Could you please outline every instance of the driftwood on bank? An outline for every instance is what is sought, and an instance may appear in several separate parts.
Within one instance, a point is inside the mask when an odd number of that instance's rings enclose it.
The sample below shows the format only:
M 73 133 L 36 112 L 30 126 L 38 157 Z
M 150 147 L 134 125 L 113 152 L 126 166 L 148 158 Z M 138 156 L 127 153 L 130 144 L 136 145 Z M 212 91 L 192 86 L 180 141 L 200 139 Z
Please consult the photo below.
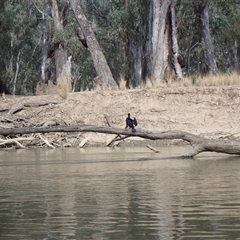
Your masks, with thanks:
M 17 103 L 12 106 L 1 108 L 0 107 L 0 112 L 3 112 L 8 111 L 7 115 L 12 115 L 26 108 L 36 107 L 40 107 L 44 106 L 51 105 L 59 104 L 59 102 L 47 102 L 39 103 L 35 102 L 37 103 Z
M 41 133 L 60 132 L 95 132 L 99 133 L 112 134 L 123 135 L 129 137 L 138 137 L 146 139 L 154 140 L 173 139 L 181 139 L 191 144 L 192 148 L 190 152 L 184 156 L 188 157 L 192 157 L 202 152 L 216 152 L 230 154 L 235 154 L 240 155 L 240 142 L 238 141 L 211 139 L 204 138 L 187 132 L 179 131 L 170 131 L 160 132 L 142 131 L 138 130 L 137 132 L 133 133 L 125 129 L 118 128 L 97 126 L 89 125 L 57 125 L 59 126 L 36 127 L 29 127 L 4 129 L 0 129 L 0 135 L 7 136 L 11 136 L 21 134 Z
M 1 139 L 0 140 L 0 146 L 14 143 L 15 144 L 20 148 L 25 148 L 24 145 L 23 145 L 19 142 L 24 141 L 32 141 L 35 139 L 32 137 L 27 137 L 29 138 L 21 137 L 17 137 L 19 138 L 5 139 L 7 140 Z
M 55 147 L 51 144 L 50 144 L 48 140 L 43 137 L 39 132 L 37 135 L 37 136 L 49 147 L 53 149 L 55 149 Z

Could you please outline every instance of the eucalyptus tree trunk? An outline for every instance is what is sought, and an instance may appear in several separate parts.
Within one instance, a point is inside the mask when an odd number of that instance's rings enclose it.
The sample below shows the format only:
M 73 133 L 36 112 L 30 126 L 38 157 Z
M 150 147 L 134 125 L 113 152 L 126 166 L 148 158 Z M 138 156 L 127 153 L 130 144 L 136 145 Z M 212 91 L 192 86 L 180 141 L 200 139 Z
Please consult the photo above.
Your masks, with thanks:
M 55 56 L 56 74 L 56 78 L 58 78 L 62 72 L 63 66 L 66 63 L 67 59 L 67 50 L 65 44 L 62 42 L 58 42 L 56 43 L 55 44 Z M 57 0 L 52 0 L 52 15 L 54 23 L 55 31 L 58 31 L 58 34 L 61 34 L 64 30 L 63 31 L 62 19 L 60 18 L 60 14 L 58 8 Z
M 118 89 L 118 86 L 113 77 L 110 69 L 105 58 L 104 54 L 103 54 L 98 42 L 92 29 L 91 25 L 87 19 L 80 5 L 79 1 L 75 0 L 70 0 L 70 4 L 73 11 L 76 19 L 86 40 L 86 44 L 91 54 L 94 65 L 97 75 L 98 76 L 94 79 L 95 81 L 95 87 L 103 90 L 106 89 Z
M 67 53 L 67 49 L 65 43 L 62 41 L 58 41 L 60 42 L 55 43 L 54 55 L 55 55 L 56 76 L 58 86 L 61 90 L 65 91 L 70 92 L 72 87 L 71 88 L 71 55 L 68 59 Z M 61 18 L 58 7 L 57 0 L 52 0 L 52 15 L 54 23 L 55 31 L 57 31 L 60 36 L 64 31 L 62 23 L 64 21 Z
M 140 12 L 139 23 L 135 27 L 134 31 L 136 36 L 133 39 L 129 37 L 130 46 L 130 50 L 133 56 L 133 63 L 134 61 L 133 68 L 133 75 L 132 84 L 135 88 L 140 85 L 144 82 L 146 82 L 151 78 L 152 62 L 152 52 L 153 54 L 152 47 L 152 29 L 153 25 L 152 21 L 153 11 L 152 0 L 142 0 L 142 6 Z
M 175 7 L 173 1 L 172 2 L 171 6 L 170 11 L 171 9 L 170 15 L 170 19 L 171 27 L 170 25 L 171 31 L 171 37 L 172 57 L 172 61 L 173 67 L 175 71 L 175 75 L 177 79 L 181 80 L 182 78 L 182 69 L 181 69 L 183 65 L 181 67 L 180 63 L 180 59 L 179 48 L 177 38 L 177 31 L 175 21 L 176 21 L 175 12 Z
M 42 17 L 42 54 L 41 71 L 41 83 L 46 83 L 46 77 L 45 73 L 46 69 L 46 64 L 48 52 L 48 45 L 47 41 L 49 33 L 48 34 L 49 29 L 48 25 L 49 15 L 48 11 L 45 12 L 39 9 L 35 2 L 33 2 L 36 8 L 41 15 Z
M 132 62 L 130 56 L 129 57 L 130 51 L 130 42 L 128 36 L 124 36 L 124 33 L 122 37 L 120 34 L 120 36 L 123 41 L 124 57 L 124 74 L 124 78 L 126 81 L 126 87 L 129 88 L 131 87 L 132 83 L 132 66 Z
M 42 13 L 42 22 L 43 20 L 42 27 L 42 55 L 41 72 L 41 79 L 42 83 L 46 84 L 46 79 L 45 75 L 46 65 L 48 49 L 47 39 L 48 37 L 48 15 L 44 15 L 46 14 L 43 12 Z
M 13 80 L 13 88 L 12 93 L 15 97 L 16 91 L 16 87 L 17 79 L 19 71 L 20 63 L 22 52 L 22 50 L 19 50 L 16 61 L 16 68 Z
M 147 53 L 145 50 L 147 35 L 147 31 L 146 31 L 149 12 L 149 4 L 151 0 L 144 0 L 139 11 L 135 25 L 128 29 L 124 31 L 120 31 L 120 36 L 123 41 L 123 44 L 125 52 L 125 60 L 124 58 L 125 66 L 125 78 L 127 83 L 126 86 L 129 87 L 137 87 L 143 83 L 146 78 L 144 75 L 145 71 L 144 70 L 145 65 L 145 61 Z M 132 6 L 130 5 L 129 0 L 125 0 L 125 8 L 129 10 Z M 126 21 L 132 21 L 127 19 Z
M 197 6 L 195 7 L 197 16 L 198 17 L 200 22 L 201 28 L 202 39 L 205 46 L 204 47 L 204 53 L 206 64 L 207 70 L 209 73 L 216 74 L 218 73 L 218 69 L 215 58 L 211 35 L 210 32 L 209 23 L 208 4 L 209 1 L 207 0 L 200 0 L 199 4 L 197 1 Z
M 165 0 L 161 1 L 157 0 L 153 0 L 152 3 L 153 4 L 152 9 L 153 22 L 152 25 L 152 62 L 151 77 L 153 81 L 158 81 L 163 80 L 167 81 L 171 78 L 175 79 L 176 77 L 181 80 L 182 76 L 182 71 L 177 59 L 179 54 L 176 32 L 175 19 L 175 10 L 173 4 L 173 0 Z
M 237 39 L 236 41 L 235 39 L 233 48 L 234 62 L 234 68 L 237 73 L 240 73 L 239 59 L 238 56 L 238 48 Z
M 153 0 L 153 19 L 152 40 L 152 73 L 151 73 L 153 81 L 157 81 L 164 77 L 164 75 L 168 65 L 169 46 L 169 30 L 167 24 L 167 17 L 169 12 L 169 8 L 171 3 L 171 0 L 165 0 L 162 2 L 158 0 Z
M 152 55 L 152 41 L 153 23 L 153 1 L 151 0 L 149 0 L 147 3 L 149 7 L 149 11 L 144 13 L 144 21 L 146 24 L 146 34 L 145 38 L 146 40 L 144 45 L 143 48 L 144 55 L 142 63 L 143 63 L 143 71 L 142 69 L 143 74 L 143 78 L 146 82 L 149 79 L 151 79 L 152 71 L 152 60 L 153 62 Z
M 136 44 L 132 42 L 130 42 L 130 49 L 133 55 L 134 60 L 133 73 L 133 78 L 132 83 L 133 87 L 137 87 L 137 86 L 141 85 L 142 81 L 143 81 L 142 70 L 142 55 L 143 57 L 142 49 L 142 45 Z

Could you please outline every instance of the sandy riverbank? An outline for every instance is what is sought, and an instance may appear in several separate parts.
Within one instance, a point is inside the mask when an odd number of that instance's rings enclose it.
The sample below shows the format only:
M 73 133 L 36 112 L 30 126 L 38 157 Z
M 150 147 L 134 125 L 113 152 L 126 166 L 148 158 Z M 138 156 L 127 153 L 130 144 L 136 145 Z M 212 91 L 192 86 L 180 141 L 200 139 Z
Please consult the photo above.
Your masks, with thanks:
M 50 120 L 54 123 L 54 121 L 60 124 L 87 124 L 103 126 L 107 126 L 106 116 L 111 126 L 124 128 L 126 116 L 129 112 L 138 119 L 138 129 L 144 129 L 154 131 L 181 130 L 211 138 L 232 138 L 236 139 L 240 138 L 239 124 L 240 114 L 240 87 L 234 86 L 219 86 L 217 87 L 190 87 L 168 88 L 141 89 L 129 90 L 107 91 L 93 91 L 87 92 L 71 93 L 66 100 L 62 99 L 59 95 L 51 95 L 20 97 L 5 96 L 0 105 L 1 127 L 39 126 Z M 87 136 L 89 136 L 88 144 L 93 145 L 100 144 L 104 144 L 108 141 L 109 135 L 95 133 L 93 134 L 88 133 L 78 134 L 55 133 L 46 136 L 59 143 L 70 143 L 67 145 L 76 146 Z M 21 104 L 25 107 L 19 111 L 13 114 L 9 114 L 9 110 L 16 104 Z M 137 140 L 139 145 L 141 140 L 133 138 L 135 143 Z

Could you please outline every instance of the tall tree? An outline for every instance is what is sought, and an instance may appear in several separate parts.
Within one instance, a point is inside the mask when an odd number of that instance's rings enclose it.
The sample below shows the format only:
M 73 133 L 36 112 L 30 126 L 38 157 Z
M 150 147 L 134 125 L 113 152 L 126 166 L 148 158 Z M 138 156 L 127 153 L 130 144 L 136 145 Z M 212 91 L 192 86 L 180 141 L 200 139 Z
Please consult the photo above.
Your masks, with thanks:
M 37 52 L 38 48 L 38 44 L 35 37 L 39 34 L 38 23 L 36 17 L 33 13 L 31 3 L 28 1 L 20 0 L 22 1 L 9 1 L 1 1 L 1 6 L 0 23 L 1 41 L 2 47 L 0 51 L 0 67 L 2 72 L 1 77 L 6 84 L 9 91 L 13 94 L 21 93 L 22 94 L 26 93 L 26 89 L 30 84 L 33 79 L 37 77 L 34 72 L 35 69 L 39 61 L 36 58 L 36 61 L 31 61 Z
M 201 29 L 201 33 L 204 45 L 204 51 L 206 63 L 207 71 L 213 74 L 217 74 L 218 73 L 218 69 L 215 58 L 211 35 L 209 25 L 209 17 L 208 8 L 209 0 L 199 0 L 195 2 L 195 10 L 198 20 L 199 18 Z
M 58 78 L 60 72 L 64 69 L 65 74 L 73 79 L 76 91 L 94 88 L 94 76 L 101 76 L 101 69 L 93 68 L 98 62 L 98 51 L 94 52 L 92 37 L 97 38 L 99 45 L 112 74 L 110 78 L 118 80 L 121 76 L 126 78 L 129 86 L 137 87 L 149 78 L 155 81 L 174 79 L 181 79 L 181 69 L 178 64 L 180 52 L 187 56 L 185 73 L 192 74 L 214 73 L 219 71 L 224 72 L 239 71 L 240 47 L 240 37 L 238 21 L 240 17 L 240 8 L 239 1 L 195 0 L 103 0 L 81 0 L 81 6 L 87 21 L 87 30 L 91 30 L 94 35 L 90 32 L 84 32 L 91 38 L 85 38 L 84 33 L 75 18 L 74 14 L 66 4 L 71 1 L 50 0 L 0 0 L 0 40 L 1 44 L 0 53 L 0 66 L 1 80 L 5 85 L 5 91 L 17 94 L 34 94 L 37 82 L 46 82 L 50 79 L 54 81 Z M 81 35 L 77 37 L 76 30 L 79 26 Z M 78 37 L 85 44 L 87 48 L 78 41 Z M 72 56 L 72 60 L 67 58 L 67 56 Z M 96 78 L 101 79 L 107 80 L 105 77 Z
M 118 86 L 114 79 L 113 79 L 111 71 L 108 65 L 104 55 L 99 45 L 95 35 L 90 24 L 85 15 L 79 2 L 80 1 L 74 0 L 70 0 L 71 7 L 74 12 L 77 21 L 80 27 L 80 29 L 85 38 L 86 44 L 91 54 L 97 75 L 95 79 L 95 84 L 96 86 L 101 88 L 102 89 L 116 89 L 119 87 Z
M 125 62 L 126 66 L 124 75 L 127 81 L 127 86 L 131 85 L 134 87 L 141 85 L 141 83 L 151 78 L 153 82 L 171 79 L 182 79 L 182 69 L 178 62 L 179 56 L 179 49 L 177 39 L 177 32 L 175 22 L 175 12 L 174 1 L 170 0 L 158 1 L 160 0 L 126 0 L 121 3 L 123 4 L 115 3 L 115 11 L 109 13 L 111 25 L 116 28 L 122 41 L 125 54 Z
M 239 67 L 240 67 L 238 58 L 240 57 L 239 53 L 240 37 L 239 26 L 238 21 L 240 17 L 240 1 L 232 1 L 228 2 L 224 1 L 209 1 L 209 8 L 210 28 L 212 37 L 214 41 L 214 47 L 215 55 L 218 65 L 219 70 L 222 72 L 229 72 L 234 71 L 238 72 Z
M 50 7 L 46 0 L 40 2 L 43 9 L 41 9 L 33 0 L 34 5 L 39 13 L 40 13 L 42 22 L 42 52 L 41 71 L 41 83 L 47 83 L 49 79 L 46 76 L 46 68 L 48 55 L 49 47 L 49 43 L 48 41 L 50 33 L 49 32 Z
M 64 20 L 64 8 L 60 15 L 57 0 L 52 0 L 52 15 L 54 24 L 56 40 L 60 40 L 55 42 L 54 54 L 55 54 L 56 75 L 57 83 L 60 89 L 64 89 L 68 91 L 71 91 L 72 87 L 71 86 L 71 55 L 69 58 L 68 56 L 66 43 L 64 42 L 62 37 L 64 34 L 64 28 L 63 24 Z
M 174 78 L 176 77 L 180 79 L 182 78 L 182 72 L 178 61 L 177 61 L 179 53 L 176 33 L 175 18 L 175 10 L 173 6 L 173 0 L 166 0 L 162 1 L 156 0 L 152 0 L 152 4 L 151 9 L 153 18 L 152 29 L 152 36 L 151 34 L 152 42 L 152 64 L 151 75 L 153 81 L 158 81 L 164 78 L 166 81 L 173 76 Z

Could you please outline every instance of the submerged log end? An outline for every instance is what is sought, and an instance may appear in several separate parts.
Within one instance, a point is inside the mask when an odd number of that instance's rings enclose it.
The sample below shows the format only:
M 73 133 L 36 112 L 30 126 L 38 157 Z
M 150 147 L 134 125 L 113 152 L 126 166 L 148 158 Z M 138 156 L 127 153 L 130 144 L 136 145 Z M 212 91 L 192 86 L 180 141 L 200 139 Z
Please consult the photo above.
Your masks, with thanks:
M 148 144 L 149 145 L 146 145 L 148 148 L 156 153 L 159 153 L 160 151 Z

